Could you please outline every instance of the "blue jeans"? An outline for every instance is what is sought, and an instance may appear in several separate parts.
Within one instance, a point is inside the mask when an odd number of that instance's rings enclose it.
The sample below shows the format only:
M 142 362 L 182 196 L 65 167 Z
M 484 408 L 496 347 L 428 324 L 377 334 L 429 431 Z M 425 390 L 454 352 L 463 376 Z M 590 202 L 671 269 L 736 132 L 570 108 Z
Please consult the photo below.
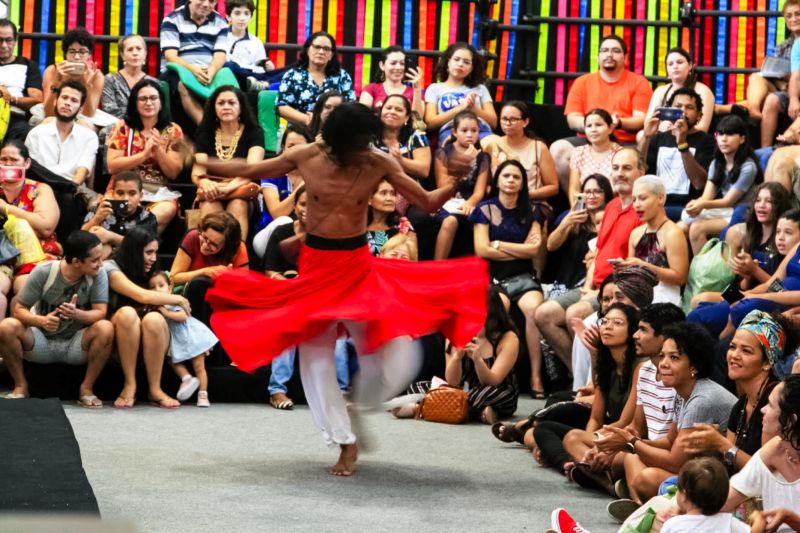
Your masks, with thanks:
M 268 388 L 269 395 L 280 393 L 286 394 L 288 391 L 286 385 L 293 375 L 296 347 L 293 347 L 286 350 L 271 362 L 271 373 Z M 350 370 L 348 345 L 351 341 L 345 337 L 341 337 L 337 339 L 334 351 L 334 355 L 336 362 L 337 381 L 341 390 L 345 391 L 349 389 L 350 383 Z

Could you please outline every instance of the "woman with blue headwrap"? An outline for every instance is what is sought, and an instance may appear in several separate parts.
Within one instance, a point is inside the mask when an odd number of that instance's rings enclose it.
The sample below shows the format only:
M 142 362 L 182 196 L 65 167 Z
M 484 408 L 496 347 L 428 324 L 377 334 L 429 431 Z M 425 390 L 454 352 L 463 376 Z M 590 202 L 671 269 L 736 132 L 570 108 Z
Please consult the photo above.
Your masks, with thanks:
M 736 384 L 736 388 L 742 395 L 732 408 L 727 427 L 726 435 L 722 435 L 716 428 L 708 424 L 696 424 L 694 430 L 682 441 L 687 454 L 701 454 L 716 453 L 722 456 L 724 461 L 731 472 L 740 470 L 761 446 L 775 436 L 762 431 L 762 409 L 767 402 L 771 391 L 778 382 L 773 367 L 783 361 L 786 336 L 784 329 L 776 319 L 763 311 L 753 310 L 742 320 L 734 335 L 727 352 L 728 377 Z

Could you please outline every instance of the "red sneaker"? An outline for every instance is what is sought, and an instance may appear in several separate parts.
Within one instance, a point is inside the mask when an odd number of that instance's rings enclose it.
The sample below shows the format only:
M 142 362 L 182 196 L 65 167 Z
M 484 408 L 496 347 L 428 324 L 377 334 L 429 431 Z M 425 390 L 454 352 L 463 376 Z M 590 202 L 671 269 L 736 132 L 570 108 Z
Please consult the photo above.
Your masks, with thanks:
M 564 508 L 558 508 L 553 511 L 551 515 L 551 528 L 558 533 L 589 533 L 589 531 L 584 528 L 573 518 L 569 514 Z

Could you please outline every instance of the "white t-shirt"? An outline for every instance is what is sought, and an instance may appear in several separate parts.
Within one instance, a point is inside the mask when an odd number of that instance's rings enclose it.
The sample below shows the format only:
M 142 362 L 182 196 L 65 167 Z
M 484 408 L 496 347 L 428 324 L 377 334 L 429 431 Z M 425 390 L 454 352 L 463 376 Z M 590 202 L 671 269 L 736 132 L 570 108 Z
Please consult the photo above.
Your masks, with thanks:
M 747 497 L 761 496 L 763 500 L 763 509 L 768 510 L 779 507 L 786 508 L 797 512 L 800 508 L 800 480 L 791 483 L 785 480 L 780 474 L 771 472 L 762 459 L 761 455 L 762 451 L 752 456 L 743 469 L 731 478 L 730 485 L 740 493 Z M 778 532 L 792 532 L 791 528 L 784 524 L 779 527 Z
M 748 525 L 735 518 L 729 513 L 719 513 L 711 516 L 701 515 L 681 515 L 675 516 L 666 521 L 661 529 L 661 533 L 748 533 L 752 530 Z
M 477 93 L 476 103 L 477 107 L 482 107 L 484 104 L 493 102 L 491 96 L 485 85 L 479 85 L 474 87 L 470 87 L 463 85 L 455 87 L 440 82 L 431 84 L 425 91 L 425 102 L 436 104 L 439 113 L 444 113 L 461 105 L 464 99 L 471 93 Z M 453 125 L 451 120 L 440 127 L 439 134 L 440 147 L 451 134 Z M 481 139 L 492 133 L 492 128 L 482 118 L 478 117 L 480 130 L 479 135 Z

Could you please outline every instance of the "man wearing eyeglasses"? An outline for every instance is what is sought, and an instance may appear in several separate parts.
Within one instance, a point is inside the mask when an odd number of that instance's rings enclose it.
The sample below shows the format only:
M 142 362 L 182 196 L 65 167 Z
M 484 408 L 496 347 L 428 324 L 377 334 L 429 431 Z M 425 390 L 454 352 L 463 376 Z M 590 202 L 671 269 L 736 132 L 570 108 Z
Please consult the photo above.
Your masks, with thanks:
M 628 46 L 619 36 L 611 34 L 604 37 L 601 41 L 597 60 L 599 71 L 583 75 L 576 79 L 568 94 L 564 111 L 569 127 L 579 135 L 558 140 L 552 144 L 550 149 L 555 161 L 561 190 L 568 190 L 569 170 L 569 160 L 575 147 L 587 144 L 586 138 L 582 136 L 585 116 L 587 112 L 595 108 L 603 108 L 612 115 L 615 136 L 620 143 L 634 145 L 636 138 L 636 133 L 642 129 L 645 115 L 653 92 L 650 83 L 642 76 L 629 71 L 626 67 L 628 60 Z
M 94 37 L 84 28 L 78 27 L 66 33 L 62 42 L 62 48 L 64 60 L 48 66 L 44 72 L 43 84 L 44 102 L 44 115 L 48 117 L 56 115 L 56 103 L 58 96 L 53 89 L 61 86 L 63 82 L 70 80 L 78 82 L 86 88 L 87 95 L 80 111 L 84 117 L 93 118 L 98 110 L 104 83 L 104 75 L 97 67 L 92 58 L 94 49 Z
M 30 128 L 27 119 L 27 112 L 31 106 L 42 102 L 42 79 L 38 68 L 30 59 L 14 55 L 17 39 L 17 29 L 14 23 L 7 19 L 0 19 L 0 98 L 4 99 L 11 107 L 9 124 L 5 139 L 13 139 L 24 140 Z

